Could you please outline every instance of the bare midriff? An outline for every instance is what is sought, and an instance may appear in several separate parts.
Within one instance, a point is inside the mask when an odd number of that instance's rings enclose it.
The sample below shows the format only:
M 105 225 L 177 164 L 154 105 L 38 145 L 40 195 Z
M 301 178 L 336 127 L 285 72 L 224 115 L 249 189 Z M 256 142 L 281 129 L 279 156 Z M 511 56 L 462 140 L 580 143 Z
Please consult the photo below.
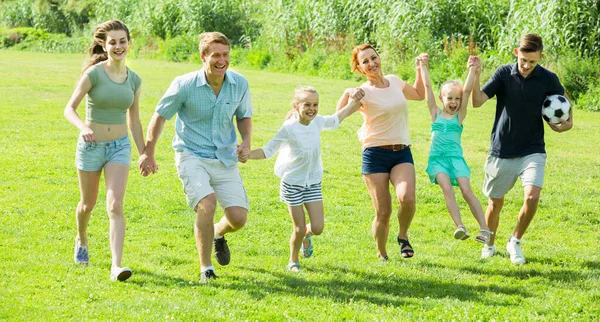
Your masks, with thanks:
M 86 123 L 94 133 L 94 138 L 99 142 L 116 140 L 124 136 L 128 133 L 128 129 L 127 124 L 105 124 L 86 121 Z

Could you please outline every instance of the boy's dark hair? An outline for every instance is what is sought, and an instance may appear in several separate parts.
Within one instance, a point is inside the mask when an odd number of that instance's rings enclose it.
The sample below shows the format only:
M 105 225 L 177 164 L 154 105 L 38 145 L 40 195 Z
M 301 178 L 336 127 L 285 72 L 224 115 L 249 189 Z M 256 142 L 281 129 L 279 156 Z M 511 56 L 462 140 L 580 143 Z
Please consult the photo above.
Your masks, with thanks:
M 542 39 L 538 34 L 532 33 L 530 34 L 524 35 L 520 40 L 518 50 L 526 53 L 539 52 L 541 53 L 543 49 L 543 43 Z

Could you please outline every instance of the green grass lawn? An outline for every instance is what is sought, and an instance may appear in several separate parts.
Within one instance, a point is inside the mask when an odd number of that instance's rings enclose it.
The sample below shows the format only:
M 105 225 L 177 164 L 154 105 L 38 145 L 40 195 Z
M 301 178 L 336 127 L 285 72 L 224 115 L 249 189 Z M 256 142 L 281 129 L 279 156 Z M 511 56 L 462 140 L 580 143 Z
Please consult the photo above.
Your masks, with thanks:
M 285 205 L 278 200 L 278 179 L 273 173 L 274 159 L 240 165 L 251 204 L 248 225 L 228 238 L 233 258 L 229 266 L 216 268 L 220 279 L 209 285 L 199 285 L 199 267 L 192 229 L 195 214 L 188 208 L 177 176 L 170 144 L 174 131 L 173 121 L 168 122 L 157 148 L 160 173 L 145 179 L 132 166 L 125 203 L 127 230 L 123 264 L 132 268 L 135 274 L 125 283 L 109 282 L 110 254 L 103 188 L 89 227 L 91 265 L 82 268 L 73 263 L 72 254 L 75 229 L 74 211 L 79 195 L 74 156 L 78 131 L 63 118 L 63 110 L 77 81 L 85 57 L 78 55 L 54 55 L 0 50 L 0 320 L 112 320 L 289 321 L 354 320 L 359 321 L 440 320 L 503 320 L 520 321 L 543 320 L 598 320 L 600 313 L 600 272 L 599 233 L 600 157 L 598 153 L 600 114 L 576 110 L 574 129 L 561 135 L 545 127 L 548 158 L 544 188 L 538 212 L 524 239 L 523 249 L 528 263 L 520 267 L 511 264 L 504 246 L 513 229 L 522 200 L 520 183 L 507 195 L 497 239 L 498 255 L 485 261 L 479 258 L 481 246 L 472 239 L 458 242 L 451 237 L 454 230 L 439 187 L 430 184 L 425 172 L 429 142 L 429 114 L 424 102 L 410 102 L 410 121 L 417 178 L 417 211 L 409 235 L 416 252 L 414 259 L 404 260 L 394 240 L 398 227 L 393 219 L 388 246 L 390 262 L 379 263 L 370 231 L 374 213 L 360 174 L 360 145 L 355 133 L 363 119 L 357 114 L 346 120 L 338 130 L 325 132 L 321 138 L 324 166 L 325 232 L 315 239 L 315 255 L 309 259 L 301 259 L 302 273 L 287 272 L 288 242 L 292 226 Z M 295 86 L 314 85 L 321 95 L 320 114 L 332 114 L 343 90 L 358 83 L 247 70 L 239 70 L 249 79 L 254 110 L 253 148 L 262 146 L 275 134 L 288 111 Z M 470 109 L 463 136 L 465 156 L 472 169 L 472 187 L 486 208 L 481 188 L 495 104 L 489 101 L 482 109 Z M 145 129 L 155 106 L 175 76 L 201 68 L 197 65 L 151 61 L 130 61 L 128 65 L 143 78 L 141 114 Z M 464 201 L 459 200 L 465 224 L 474 235 L 477 226 Z

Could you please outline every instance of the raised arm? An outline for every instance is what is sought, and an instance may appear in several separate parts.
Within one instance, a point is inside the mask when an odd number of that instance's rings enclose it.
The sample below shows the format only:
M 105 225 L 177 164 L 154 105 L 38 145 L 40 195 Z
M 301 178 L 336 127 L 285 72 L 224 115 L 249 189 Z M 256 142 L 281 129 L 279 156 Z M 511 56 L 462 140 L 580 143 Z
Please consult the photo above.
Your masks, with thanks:
M 336 111 L 338 111 L 346 106 L 350 97 L 351 93 L 353 89 L 349 88 L 347 89 L 346 89 L 338 101 L 336 105 Z
M 413 100 L 420 101 L 425 99 L 426 93 L 425 87 L 423 83 L 422 75 L 420 67 L 420 63 L 419 60 L 422 55 L 428 55 L 426 54 L 422 54 L 415 59 L 416 67 L 416 79 L 414 85 L 411 85 L 407 83 L 404 87 L 403 92 L 407 100 Z
M 362 88 L 357 88 L 353 90 L 351 89 L 347 90 L 349 98 L 346 105 L 341 108 L 336 107 L 336 113 L 335 113 L 338 117 L 340 123 L 347 117 L 354 113 L 359 109 L 361 105 L 360 100 L 364 97 L 365 93 Z
M 459 123 L 461 124 L 466 116 L 469 96 L 470 96 L 473 89 L 476 76 L 475 75 L 479 73 L 480 61 L 477 56 L 470 56 L 467 65 L 469 72 L 463 88 L 461 103 L 460 107 L 458 111 L 459 115 Z
M 439 109 L 436 103 L 431 81 L 429 76 L 427 67 L 428 65 L 428 54 L 423 54 L 419 56 L 419 62 L 422 78 L 423 85 L 426 91 L 426 99 L 431 118 L 432 122 L 434 122 L 437 116 Z
M 474 76 L 473 84 L 472 99 L 472 103 L 474 108 L 476 108 L 481 106 L 490 98 L 481 90 L 480 85 L 481 63 L 480 63 L 478 69 L 477 67 L 478 71 Z

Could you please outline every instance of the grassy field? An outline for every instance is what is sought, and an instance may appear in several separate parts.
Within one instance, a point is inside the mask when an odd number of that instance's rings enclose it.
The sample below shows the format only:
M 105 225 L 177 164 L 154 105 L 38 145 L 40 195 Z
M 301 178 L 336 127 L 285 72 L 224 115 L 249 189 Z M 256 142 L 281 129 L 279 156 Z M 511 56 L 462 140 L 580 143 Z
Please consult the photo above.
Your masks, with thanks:
M 337 130 L 324 133 L 322 140 L 324 166 L 325 232 L 315 239 L 315 256 L 301 260 L 302 272 L 297 275 L 286 270 L 291 223 L 284 205 L 278 201 L 278 180 L 273 173 L 274 160 L 249 162 L 240 166 L 252 204 L 247 227 L 227 238 L 233 255 L 230 266 L 216 268 L 220 279 L 211 285 L 199 285 L 199 266 L 192 233 L 194 214 L 187 206 L 176 174 L 170 142 L 174 131 L 172 122 L 168 122 L 157 148 L 160 173 L 143 179 L 132 166 L 125 204 L 127 231 L 123 263 L 135 272 L 126 283 L 109 282 L 110 254 L 103 188 L 89 227 L 91 263 L 87 268 L 73 264 L 72 251 L 75 232 L 74 210 L 79 198 L 74 156 L 78 131 L 63 118 L 63 111 L 78 78 L 84 57 L 77 55 L 50 55 L 0 50 L 0 295 L 0 320 L 88 320 L 311 321 L 332 320 L 381 321 L 417 320 L 516 321 L 549 320 L 597 320 L 600 315 L 600 272 L 599 231 L 600 159 L 598 152 L 600 114 L 576 111 L 574 129 L 561 135 L 546 129 L 548 160 L 546 180 L 538 213 L 523 241 L 527 265 L 512 266 L 504 249 L 522 202 L 522 189 L 518 184 L 507 196 L 497 239 L 499 254 L 488 260 L 480 260 L 480 245 L 473 240 L 457 241 L 452 238 L 453 227 L 438 186 L 430 184 L 425 172 L 429 140 L 429 118 L 425 103 L 410 103 L 411 131 L 417 175 L 417 212 L 409 235 L 416 252 L 414 259 L 403 260 L 394 241 L 398 223 L 393 223 L 388 247 L 390 262 L 379 263 L 370 232 L 373 210 L 360 174 L 360 147 L 355 132 L 362 122 L 359 114 L 351 117 Z M 294 88 L 302 83 L 314 86 L 320 91 L 321 114 L 331 114 L 342 90 L 357 83 L 246 70 L 240 70 L 250 81 L 254 112 L 253 147 L 263 146 L 278 129 L 288 110 Z M 465 156 L 472 169 L 472 186 L 482 202 L 482 168 L 487 152 L 494 109 L 493 101 L 478 109 L 470 109 L 463 136 Z M 143 78 L 142 119 L 145 128 L 159 99 L 175 76 L 200 68 L 196 65 L 131 60 L 128 65 Z M 464 202 L 460 202 L 465 224 L 474 233 L 477 227 Z

